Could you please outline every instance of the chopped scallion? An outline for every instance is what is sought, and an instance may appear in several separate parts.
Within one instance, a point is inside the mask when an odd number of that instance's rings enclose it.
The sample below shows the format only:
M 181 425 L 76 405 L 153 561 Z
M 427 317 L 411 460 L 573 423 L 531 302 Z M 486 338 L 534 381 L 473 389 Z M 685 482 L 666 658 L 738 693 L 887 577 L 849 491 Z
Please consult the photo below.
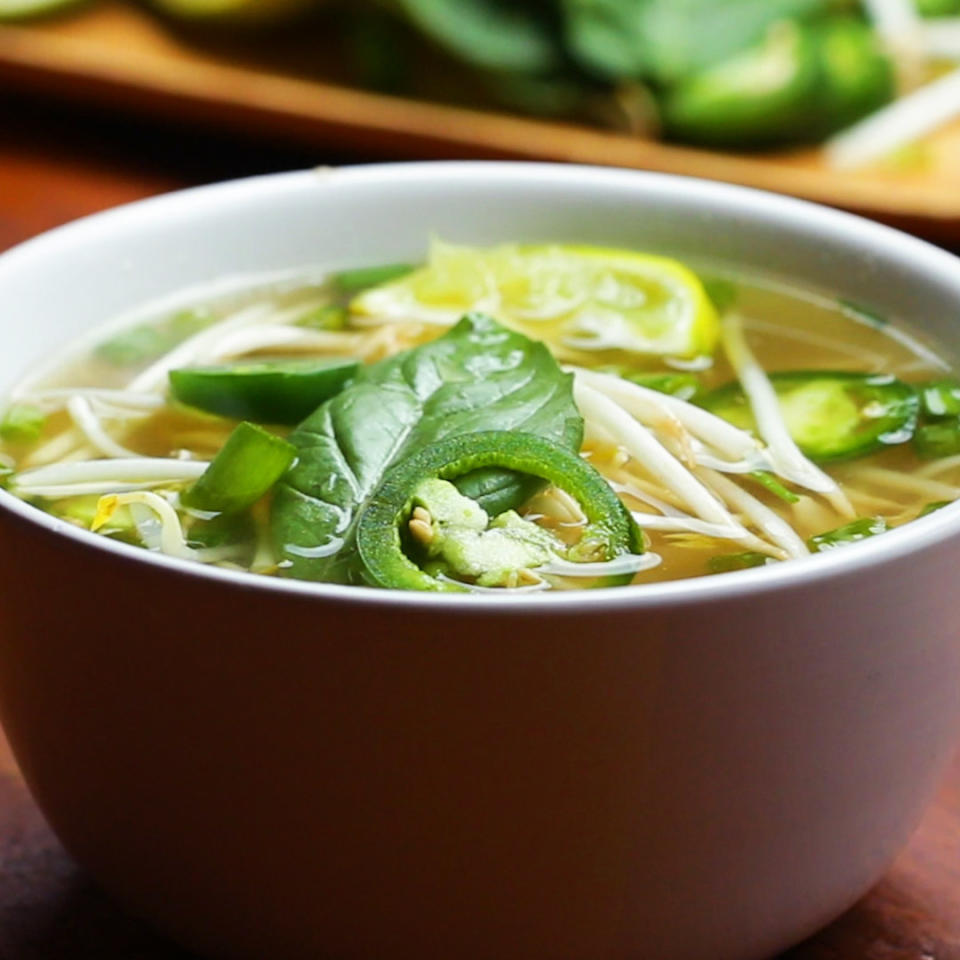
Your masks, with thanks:
M 265 495 L 293 463 L 296 457 L 296 448 L 285 440 L 249 422 L 242 422 L 232 433 L 221 450 L 195 484 L 182 494 L 181 503 L 188 508 L 218 513 L 236 513 L 246 509 Z
M 812 551 L 821 552 L 840 547 L 886 532 L 889 528 L 885 520 L 881 517 L 863 517 L 835 529 L 814 536 L 809 539 L 808 543 Z
M 755 471 L 750 473 L 750 476 L 771 493 L 783 501 L 791 504 L 799 502 L 800 498 L 781 483 L 774 474 L 766 471 Z
M 935 459 L 960 454 L 960 418 L 948 421 L 926 424 L 917 429 L 914 439 L 915 450 L 919 456 L 925 459 Z
M 960 416 L 960 382 L 953 380 L 941 380 L 921 386 L 918 391 L 921 397 L 922 411 L 924 415 L 932 418 L 955 417 Z
M 394 280 L 413 272 L 414 266 L 407 264 L 388 264 L 343 271 L 334 275 L 332 281 L 336 289 L 343 294 L 354 294 L 366 289 Z
M 347 326 L 348 312 L 345 307 L 332 304 L 327 304 L 308 311 L 295 321 L 295 325 L 313 330 L 334 331 L 342 330 Z
M 0 438 L 9 442 L 22 443 L 32 443 L 40 438 L 46 421 L 46 417 L 42 410 L 35 406 L 28 404 L 13 404 L 6 411 L 0 423 Z
M 927 503 L 921 510 L 918 515 L 918 517 L 926 516 L 950 505 L 954 501 L 945 500 Z
M 776 562 L 769 556 L 758 552 L 748 551 L 739 553 L 714 556 L 708 562 L 708 567 L 711 573 L 729 572 L 763 566 L 770 562 Z
M 114 366 L 123 367 L 138 366 L 158 358 L 211 324 L 214 318 L 205 311 L 185 310 L 175 314 L 160 324 L 143 324 L 122 331 L 97 346 L 93 352 L 96 357 Z

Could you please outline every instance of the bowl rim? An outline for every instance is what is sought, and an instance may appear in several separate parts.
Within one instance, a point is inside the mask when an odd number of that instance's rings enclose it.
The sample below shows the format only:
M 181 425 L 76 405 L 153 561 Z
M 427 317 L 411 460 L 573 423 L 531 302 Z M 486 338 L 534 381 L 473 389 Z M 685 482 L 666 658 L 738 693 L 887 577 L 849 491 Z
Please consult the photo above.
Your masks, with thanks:
M 892 257 L 955 287 L 960 305 L 960 259 L 930 243 L 862 217 L 806 201 L 741 186 L 663 173 L 592 166 L 501 161 L 429 161 L 318 168 L 238 179 L 161 194 L 88 215 L 34 237 L 0 254 L 0 285 L 24 263 L 53 255 L 80 242 L 90 243 L 146 216 L 195 216 L 253 194 L 283 194 L 347 184 L 367 188 L 402 189 L 406 186 L 446 182 L 518 184 L 527 181 L 561 183 L 574 191 L 589 186 L 628 189 L 632 186 L 684 194 L 684 200 L 703 198 L 713 206 L 726 205 L 756 219 L 777 220 L 786 228 L 802 223 L 805 230 L 827 232 L 840 239 Z M 836 577 L 854 575 L 882 564 L 900 561 L 960 535 L 960 500 L 939 511 L 845 548 L 764 567 L 688 579 L 628 586 L 499 597 L 489 594 L 438 594 L 275 578 L 193 563 L 106 538 L 67 524 L 0 489 L 0 513 L 9 513 L 39 533 L 68 538 L 76 545 L 155 567 L 159 572 L 211 581 L 229 587 L 365 606 L 465 610 L 473 614 L 514 614 L 658 608 L 730 601 L 753 595 L 813 586 Z

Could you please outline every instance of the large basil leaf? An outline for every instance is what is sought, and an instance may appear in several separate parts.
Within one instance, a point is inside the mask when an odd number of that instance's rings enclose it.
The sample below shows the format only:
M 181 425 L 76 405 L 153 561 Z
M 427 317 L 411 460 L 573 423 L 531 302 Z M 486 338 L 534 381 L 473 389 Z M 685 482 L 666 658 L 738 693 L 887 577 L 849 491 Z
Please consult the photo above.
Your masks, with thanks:
M 783 19 L 806 18 L 829 11 L 830 0 L 563 0 L 566 40 L 575 58 L 592 73 L 611 80 L 642 78 L 669 85 L 726 59 L 758 41 L 770 24 Z
M 618 80 L 643 77 L 647 72 L 647 55 L 643 27 L 643 13 L 651 0 L 562 0 L 565 38 L 572 56 L 589 72 L 603 79 Z
M 782 19 L 803 19 L 824 12 L 829 5 L 827 0 L 713 0 L 652 0 L 644 12 L 643 30 L 645 35 L 648 63 L 651 76 L 660 83 L 672 83 L 726 60 L 760 40 L 770 25 Z
M 351 583 L 359 578 L 360 565 L 355 546 L 355 528 L 360 513 L 391 465 L 443 437 L 493 429 L 529 432 L 579 449 L 584 425 L 572 399 L 572 378 L 561 371 L 545 346 L 480 315 L 468 315 L 443 337 L 368 367 L 353 385 L 321 406 L 288 438 L 298 449 L 299 461 L 276 490 L 272 514 L 273 535 L 288 575 L 303 579 Z M 530 488 L 505 471 L 482 471 L 460 486 L 469 494 L 493 495 L 486 503 L 502 510 L 524 499 Z
M 559 53 L 539 5 L 515 0 L 396 0 L 404 13 L 422 31 L 463 61 L 484 68 L 499 71 L 534 73 L 546 73 L 558 65 Z

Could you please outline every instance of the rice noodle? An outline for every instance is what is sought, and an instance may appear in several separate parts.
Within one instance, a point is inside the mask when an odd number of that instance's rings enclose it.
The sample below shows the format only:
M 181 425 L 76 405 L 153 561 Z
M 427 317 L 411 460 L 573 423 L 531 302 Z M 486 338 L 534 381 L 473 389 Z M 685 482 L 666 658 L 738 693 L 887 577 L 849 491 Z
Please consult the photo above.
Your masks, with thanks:
M 718 472 L 707 468 L 702 468 L 696 472 L 731 507 L 737 510 L 761 531 L 789 557 L 799 557 L 809 555 L 809 550 L 804 542 L 785 520 L 741 487 Z
M 750 405 L 760 435 L 767 444 L 767 456 L 777 474 L 795 484 L 822 494 L 840 514 L 851 518 L 856 516 L 851 504 L 836 482 L 804 456 L 792 438 L 782 416 L 778 399 L 769 378 L 754 356 L 746 342 L 740 317 L 729 313 L 722 322 L 722 341 L 731 365 L 736 373 Z
M 95 531 L 106 525 L 119 506 L 135 504 L 143 505 L 156 515 L 160 524 L 159 538 L 155 543 L 155 548 L 169 556 L 190 560 L 197 560 L 197 551 L 188 545 L 178 515 L 168 501 L 155 493 L 144 491 L 133 491 L 119 494 L 112 494 L 101 498 L 91 529 Z
M 891 490 L 899 490 L 937 499 L 960 499 L 960 487 L 915 475 L 907 474 L 880 467 L 862 466 L 858 468 L 858 480 L 862 482 L 871 482 Z
M 916 469 L 914 472 L 916 476 L 929 477 L 934 477 L 949 471 L 960 467 L 960 455 L 955 455 L 935 460 L 930 463 Z
M 67 409 L 73 422 L 97 451 L 107 457 L 128 458 L 139 457 L 137 453 L 125 447 L 108 435 L 99 419 L 93 411 L 88 400 L 81 396 L 74 396 L 67 402 Z
M 827 162 L 836 169 L 852 169 L 873 162 L 930 133 L 960 114 L 960 70 L 955 70 L 903 97 L 827 141 L 825 151 Z
M 551 589 L 551 585 L 546 580 L 541 580 L 535 583 L 516 587 L 485 587 L 457 580 L 440 572 L 436 577 L 439 581 L 455 585 L 470 593 L 481 594 L 491 594 L 502 596 L 522 595 Z
M 319 331 L 296 326 L 272 324 L 233 331 L 224 336 L 210 351 L 208 359 L 215 360 L 263 351 L 281 349 L 285 352 L 329 353 L 336 351 L 356 351 L 364 335 L 334 331 Z
M 19 492 L 28 495 L 47 496 L 52 494 L 34 492 L 36 487 L 59 488 L 89 484 L 111 485 L 115 484 L 158 485 L 188 482 L 197 478 L 204 472 L 209 464 L 203 461 L 190 461 L 161 458 L 137 458 L 87 460 L 74 463 L 59 463 L 42 466 L 16 474 L 12 482 Z M 100 492 L 95 489 L 82 492 Z
M 739 540 L 743 534 L 743 528 L 735 526 L 725 526 L 700 520 L 687 516 L 664 516 L 638 511 L 631 511 L 633 518 L 641 529 L 663 532 L 693 533 L 715 539 L 722 539 Z
M 751 435 L 710 412 L 678 398 L 636 384 L 615 375 L 599 373 L 579 367 L 568 367 L 580 381 L 617 403 L 643 422 L 655 422 L 669 414 L 697 439 L 713 448 L 716 452 L 735 461 L 756 461 L 751 469 L 761 469 L 766 465 L 760 445 Z
M 795 522 L 794 527 L 809 534 L 818 533 L 838 525 L 836 512 L 821 500 L 806 494 L 800 496 L 798 500 L 791 505 L 791 514 Z
M 960 60 L 960 17 L 941 17 L 931 22 L 923 23 L 920 28 L 922 44 L 927 54 L 931 56 Z
M 657 553 L 646 552 L 642 554 L 624 554 L 608 561 L 574 562 L 555 557 L 545 565 L 535 567 L 533 572 L 568 577 L 588 577 L 633 574 L 657 567 L 663 560 Z
M 650 478 L 630 469 L 634 464 L 631 460 L 624 468 L 612 469 L 605 465 L 602 471 L 609 484 L 615 491 L 627 493 L 639 501 L 653 507 L 666 515 L 687 516 L 686 506 L 675 492 Z
M 73 426 L 53 437 L 31 453 L 25 458 L 24 463 L 27 467 L 38 467 L 61 461 L 78 449 L 85 447 L 85 439 L 80 431 Z M 94 451 L 90 450 L 90 455 L 94 456 Z
M 48 413 L 64 408 L 73 397 L 82 397 L 93 403 L 103 403 L 121 409 L 127 409 L 147 413 L 165 406 L 165 397 L 160 393 L 145 393 L 126 390 L 119 390 L 88 387 L 62 387 L 15 394 L 17 402 L 35 405 Z
M 592 422 L 599 423 L 609 434 L 613 434 L 642 467 L 667 487 L 672 490 L 702 519 L 721 524 L 731 523 L 732 519 L 721 503 L 642 425 L 616 403 L 578 378 L 574 385 L 575 400 L 589 430 Z
M 750 317 L 742 317 L 742 324 L 747 331 L 754 331 L 774 337 L 811 345 L 821 350 L 827 350 L 855 360 L 859 368 L 865 364 L 871 368 L 870 372 L 883 372 L 887 362 L 881 354 L 866 350 L 859 346 L 850 345 L 804 330 L 791 328 Z M 847 315 L 854 314 L 851 309 Z
M 560 526 L 568 527 L 581 526 L 586 523 L 586 519 L 576 499 L 559 487 L 551 487 L 536 495 L 528 501 L 525 507 L 525 517 L 531 520 L 533 515 L 540 517 L 547 517 L 553 520 Z
M 269 304 L 257 303 L 244 308 L 189 338 L 161 357 L 135 377 L 126 389 L 133 392 L 154 392 L 165 387 L 169 370 L 195 363 L 215 354 L 216 346 L 227 334 L 254 324 L 267 322 L 272 312 Z
M 635 483 L 625 484 L 607 480 L 616 492 L 646 504 L 661 512 L 662 517 L 638 511 L 630 511 L 641 528 L 661 530 L 665 532 L 687 533 L 719 539 L 732 540 L 745 547 L 781 559 L 783 558 L 783 551 L 758 537 L 731 516 L 728 524 L 718 524 L 692 517 L 668 503 L 638 488 Z
M 96 531 L 105 526 L 120 506 L 129 506 L 140 536 L 147 548 L 175 558 L 204 563 L 218 563 L 235 558 L 245 550 L 241 545 L 230 545 L 212 548 L 195 548 L 190 546 L 184 533 L 178 514 L 169 501 L 155 493 L 144 491 L 136 491 L 105 496 L 100 499 L 91 530 Z
M 924 80 L 926 72 L 927 59 L 922 32 L 922 20 L 913 0 L 862 0 L 865 11 L 883 45 L 893 58 L 897 73 L 898 86 L 903 90 L 909 90 Z

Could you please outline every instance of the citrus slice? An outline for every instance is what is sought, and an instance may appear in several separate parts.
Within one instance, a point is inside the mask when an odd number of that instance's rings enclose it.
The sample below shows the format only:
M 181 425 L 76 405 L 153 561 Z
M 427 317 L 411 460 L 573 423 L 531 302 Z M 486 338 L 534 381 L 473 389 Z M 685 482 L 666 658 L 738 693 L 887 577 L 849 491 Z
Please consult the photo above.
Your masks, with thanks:
M 507 245 L 484 249 L 433 242 L 427 265 L 404 277 L 367 290 L 353 300 L 351 307 L 359 323 L 418 321 L 446 326 L 455 323 L 465 312 L 480 311 L 535 337 L 581 350 L 623 350 L 636 353 L 691 359 L 713 353 L 719 334 L 718 316 L 698 277 L 680 262 L 666 257 L 600 247 L 560 245 L 528 246 Z

